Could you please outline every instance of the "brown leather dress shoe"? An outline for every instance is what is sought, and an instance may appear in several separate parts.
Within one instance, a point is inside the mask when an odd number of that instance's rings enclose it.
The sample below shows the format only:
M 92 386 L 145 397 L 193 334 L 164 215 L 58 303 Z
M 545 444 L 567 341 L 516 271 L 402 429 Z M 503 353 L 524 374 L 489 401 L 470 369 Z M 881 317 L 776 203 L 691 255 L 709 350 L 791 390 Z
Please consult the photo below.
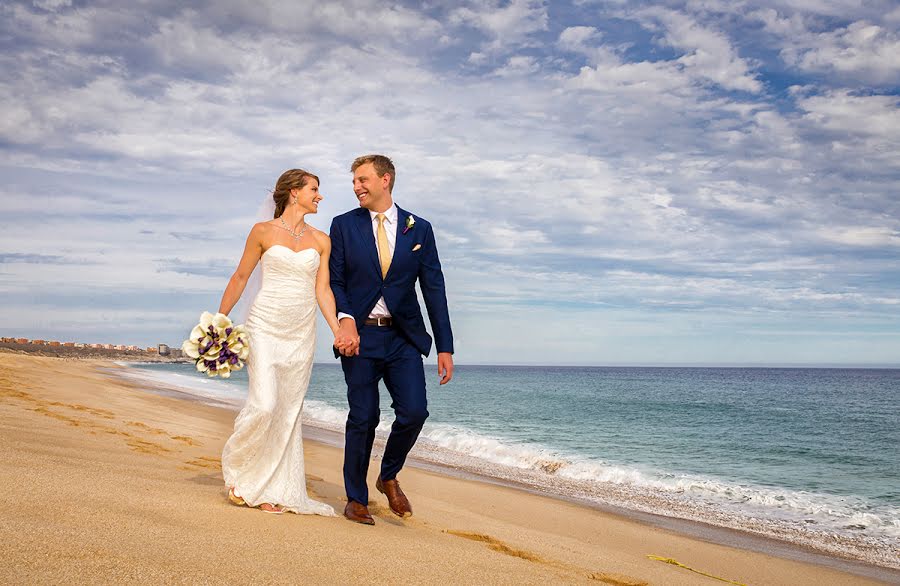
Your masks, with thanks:
M 367 506 L 355 501 L 348 501 L 348 502 L 344 510 L 344 516 L 349 520 L 357 523 L 369 525 L 374 525 L 375 521 L 368 511 Z
M 376 489 L 387 496 L 390 508 L 393 513 L 402 518 L 412 516 L 412 506 L 400 487 L 396 479 L 381 481 L 383 480 L 379 477 L 376 483 Z

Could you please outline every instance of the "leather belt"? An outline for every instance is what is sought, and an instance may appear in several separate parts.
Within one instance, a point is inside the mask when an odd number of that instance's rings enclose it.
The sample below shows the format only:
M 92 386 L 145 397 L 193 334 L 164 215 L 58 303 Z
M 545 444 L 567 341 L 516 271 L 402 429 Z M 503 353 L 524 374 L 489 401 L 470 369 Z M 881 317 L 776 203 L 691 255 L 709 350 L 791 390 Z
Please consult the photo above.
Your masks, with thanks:
M 377 318 L 369 318 L 364 321 L 365 325 L 370 326 L 387 327 L 391 327 L 393 322 L 392 317 L 379 317 Z

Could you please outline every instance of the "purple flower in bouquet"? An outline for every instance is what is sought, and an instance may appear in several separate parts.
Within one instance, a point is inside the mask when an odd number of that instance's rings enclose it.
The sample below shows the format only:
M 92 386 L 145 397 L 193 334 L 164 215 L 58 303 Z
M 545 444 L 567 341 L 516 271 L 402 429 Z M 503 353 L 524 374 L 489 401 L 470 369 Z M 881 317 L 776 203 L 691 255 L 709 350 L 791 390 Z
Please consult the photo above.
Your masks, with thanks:
M 210 377 L 217 376 L 228 378 L 231 372 L 242 369 L 249 352 L 249 348 L 246 331 L 243 325 L 235 325 L 225 314 L 205 312 L 201 315 L 199 324 L 193 328 L 189 337 L 182 345 L 182 349 L 186 355 L 195 359 L 196 369 Z

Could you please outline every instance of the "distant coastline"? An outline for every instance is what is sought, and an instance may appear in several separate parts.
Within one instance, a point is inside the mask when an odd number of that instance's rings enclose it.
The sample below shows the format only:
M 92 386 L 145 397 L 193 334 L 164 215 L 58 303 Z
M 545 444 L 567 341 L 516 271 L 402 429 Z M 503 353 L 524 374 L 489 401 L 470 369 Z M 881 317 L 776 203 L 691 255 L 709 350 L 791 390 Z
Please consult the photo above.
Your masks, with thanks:
M 55 346 L 39 344 L 0 341 L 0 352 L 6 352 L 58 358 L 115 360 L 138 362 L 175 363 L 188 363 L 193 362 L 190 358 L 182 357 L 180 349 L 174 349 L 171 354 L 167 356 L 141 349 L 129 350 L 68 346 L 63 345 Z

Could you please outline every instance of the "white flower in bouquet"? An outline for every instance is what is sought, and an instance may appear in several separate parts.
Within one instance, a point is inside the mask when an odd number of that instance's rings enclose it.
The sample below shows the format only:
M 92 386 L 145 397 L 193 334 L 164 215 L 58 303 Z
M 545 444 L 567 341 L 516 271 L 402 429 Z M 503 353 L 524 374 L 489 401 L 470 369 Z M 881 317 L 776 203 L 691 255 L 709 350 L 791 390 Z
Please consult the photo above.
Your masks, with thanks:
M 243 325 L 234 325 L 225 314 L 205 312 L 201 315 L 199 324 L 192 329 L 188 339 L 183 342 L 182 349 L 185 354 L 194 359 L 198 372 L 206 373 L 210 377 L 219 376 L 223 378 L 229 378 L 232 371 L 241 370 L 249 353 L 247 333 Z

